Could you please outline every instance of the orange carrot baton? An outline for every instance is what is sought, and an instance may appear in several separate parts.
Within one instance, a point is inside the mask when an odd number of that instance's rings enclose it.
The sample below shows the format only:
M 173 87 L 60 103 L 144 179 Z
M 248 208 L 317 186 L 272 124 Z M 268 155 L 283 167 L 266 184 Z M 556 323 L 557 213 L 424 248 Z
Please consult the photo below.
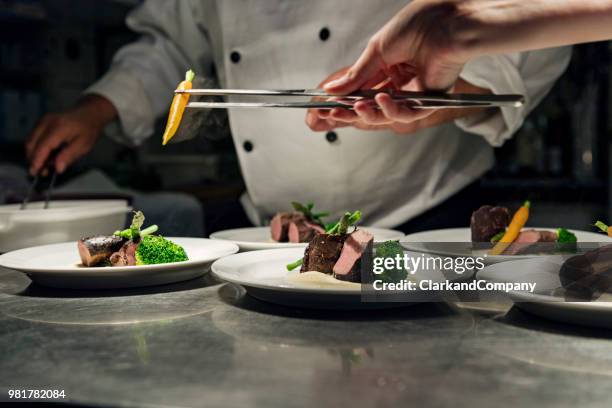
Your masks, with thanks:
M 180 125 L 183 115 L 185 109 L 189 99 L 189 94 L 175 94 L 170 109 L 167 124 L 163 136 L 162 145 L 166 145 L 172 138 L 175 134 Z M 177 90 L 187 90 L 192 89 L 192 82 L 196 74 L 191 70 L 186 72 L 185 80 L 178 85 Z
M 504 252 L 509 245 L 517 238 L 521 230 L 525 225 L 529 216 L 530 202 L 526 201 L 515 213 L 504 235 L 498 243 L 489 251 L 489 255 L 499 255 Z

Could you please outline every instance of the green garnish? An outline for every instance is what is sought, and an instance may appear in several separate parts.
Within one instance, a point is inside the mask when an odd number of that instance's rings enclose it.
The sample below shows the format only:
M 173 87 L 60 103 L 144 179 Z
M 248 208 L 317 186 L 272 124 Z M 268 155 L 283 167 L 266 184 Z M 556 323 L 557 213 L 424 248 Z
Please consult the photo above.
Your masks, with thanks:
M 312 211 L 314 207 L 314 203 L 309 203 L 305 205 L 298 202 L 291 202 L 294 209 L 299 212 L 303 213 L 306 218 L 309 219 L 322 226 L 326 225 L 321 218 L 331 215 L 329 212 L 323 212 L 315 213 Z
M 303 264 L 303 259 L 300 259 L 292 263 L 286 265 L 287 270 L 290 271 L 291 271 L 299 267 Z
M 601 230 L 602 232 L 607 233 L 608 233 L 608 230 L 609 226 L 605 224 L 605 223 L 601 221 L 596 221 L 598 222 L 595 222 L 594 226 Z
M 191 69 L 186 72 L 185 80 L 189 82 L 192 82 L 195 77 L 195 72 Z
M 490 241 L 493 245 L 494 244 L 498 242 L 502 239 L 505 234 L 505 231 L 500 231 L 500 232 L 496 234 L 492 237 L 491 237 Z
M 333 224 L 330 228 L 326 229 L 326 233 L 333 235 L 347 234 L 348 227 L 352 226 L 358 222 L 361 218 L 362 213 L 358 210 L 353 213 L 346 212 L 337 223 Z
M 131 225 L 128 229 L 115 231 L 113 235 L 132 240 L 141 237 L 155 233 L 158 229 L 158 225 L 152 225 L 142 230 L 140 229 L 144 223 L 145 218 L 144 214 L 140 211 L 135 211 L 134 214 Z

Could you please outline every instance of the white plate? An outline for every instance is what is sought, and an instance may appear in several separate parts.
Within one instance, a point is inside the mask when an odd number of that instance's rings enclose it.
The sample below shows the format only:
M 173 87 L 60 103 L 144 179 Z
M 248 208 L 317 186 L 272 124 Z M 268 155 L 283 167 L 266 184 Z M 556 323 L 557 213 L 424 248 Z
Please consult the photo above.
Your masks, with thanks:
M 304 248 L 308 243 L 299 243 L 275 242 L 270 238 L 270 227 L 253 227 L 251 228 L 242 228 L 219 231 L 210 235 L 211 239 L 230 241 L 238 245 L 242 251 L 247 251 L 268 249 L 289 248 Z M 401 240 L 405 235 L 401 231 L 371 227 L 360 227 L 374 235 L 374 242 L 382 242 L 390 240 Z
M 484 257 L 487 251 L 485 250 L 472 250 L 471 236 L 471 232 L 470 228 L 454 228 L 452 229 L 443 229 L 426 231 L 407 235 L 399 241 L 405 248 L 411 251 L 427 253 L 445 256 L 460 257 L 483 256 L 485 264 L 492 264 L 502 262 L 536 258 L 549 255 L 528 254 L 524 255 L 503 255 L 489 256 Z M 604 234 L 599 233 L 575 230 L 569 230 L 576 235 L 579 243 L 601 243 L 612 242 L 612 240 Z M 555 231 L 557 229 L 532 227 L 525 228 L 541 230 Z
M 477 273 L 477 278 L 495 282 L 536 282 L 536 289 L 534 293 L 518 291 L 510 291 L 509 295 L 517 307 L 533 314 L 558 321 L 590 326 L 612 328 L 612 300 L 612 295 L 605 295 L 593 302 L 569 302 L 555 294 L 555 290 L 561 286 L 558 271 L 564 261 L 564 257 L 556 256 L 500 263 L 486 267 Z
M 101 289 L 149 286 L 172 283 L 195 278 L 205 274 L 212 262 L 224 256 L 233 254 L 238 251 L 238 247 L 231 243 L 199 238 L 189 238 L 169 237 L 169 239 L 185 248 L 189 261 L 164 264 L 120 267 L 98 267 L 90 268 L 79 266 L 81 262 L 79 256 L 76 242 L 70 242 L 33 247 L 9 252 L 0 256 L 0 266 L 27 274 L 33 281 L 42 285 L 54 287 L 80 289 Z
M 214 275 L 222 280 L 243 286 L 251 296 L 264 301 L 283 305 L 312 308 L 339 309 L 387 308 L 407 305 L 405 293 L 401 302 L 362 302 L 362 294 L 361 285 L 357 284 L 335 283 L 326 284 L 298 282 L 288 279 L 291 273 L 297 274 L 297 271 L 287 272 L 286 265 L 304 257 L 304 248 L 286 248 L 245 252 L 229 256 L 214 262 L 211 268 Z M 429 279 L 440 281 L 447 279 L 441 273 L 435 272 L 428 275 Z M 414 302 L 422 301 L 424 297 L 421 293 L 415 291 Z M 464 280 L 472 277 L 467 273 L 466 276 L 455 275 L 452 280 Z M 414 276 L 419 276 L 418 270 Z

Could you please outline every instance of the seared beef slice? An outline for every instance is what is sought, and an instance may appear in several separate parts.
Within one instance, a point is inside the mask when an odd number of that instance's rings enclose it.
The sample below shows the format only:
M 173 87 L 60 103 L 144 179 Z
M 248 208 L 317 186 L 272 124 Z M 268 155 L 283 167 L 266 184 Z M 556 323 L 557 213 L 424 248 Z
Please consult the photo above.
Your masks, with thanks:
M 362 282 L 362 269 L 369 274 L 372 270 L 373 235 L 364 230 L 358 229 L 351 233 L 347 238 L 344 243 L 340 256 L 335 264 L 333 268 L 333 272 L 336 279 L 353 282 Z
M 78 240 L 77 244 L 82 263 L 85 266 L 94 266 L 109 259 L 112 254 L 121 248 L 124 242 L 123 238 L 116 236 L 95 236 Z
M 559 274 L 562 286 L 567 290 L 569 294 L 583 298 L 586 300 L 593 300 L 599 295 L 603 293 L 612 291 L 612 245 L 608 245 L 597 249 L 592 250 L 580 255 L 574 256 L 566 260 L 561 267 Z
M 472 214 L 470 228 L 471 226 L 471 234 L 472 242 L 489 242 L 492 237 L 502 231 L 504 231 L 510 222 L 510 214 L 508 209 L 504 207 L 494 207 L 487 205 L 481 207 Z
M 554 251 L 556 247 L 554 244 L 557 240 L 557 234 L 550 231 L 537 230 L 531 229 L 527 230 L 521 231 L 513 243 L 509 245 L 503 253 L 507 255 L 513 255 L 533 253 L 545 253 Z
M 273 241 L 280 242 L 287 242 L 288 238 L 288 226 L 290 221 L 292 217 L 292 213 L 277 213 L 271 220 L 270 225 L 271 237 Z
M 135 254 L 138 247 L 140 241 L 137 242 L 130 240 L 123 245 L 119 250 L 110 257 L 110 261 L 113 267 L 120 266 L 132 266 L 136 265 L 136 261 Z
M 288 230 L 288 241 L 292 243 L 300 243 L 309 242 L 316 234 L 325 232 L 322 227 L 309 221 L 304 218 L 295 218 L 289 223 Z
M 314 223 L 309 220 L 300 212 L 292 212 L 290 213 L 277 213 L 271 220 L 270 224 L 271 238 L 277 242 L 286 242 L 299 243 L 308 242 L 313 238 L 316 233 L 322 233 L 325 231 L 321 226 Z
M 345 239 L 348 235 L 332 235 L 323 233 L 315 235 L 306 248 L 302 266 L 300 272 L 312 271 L 316 271 L 327 274 L 333 274 L 333 268 L 340 256 Z

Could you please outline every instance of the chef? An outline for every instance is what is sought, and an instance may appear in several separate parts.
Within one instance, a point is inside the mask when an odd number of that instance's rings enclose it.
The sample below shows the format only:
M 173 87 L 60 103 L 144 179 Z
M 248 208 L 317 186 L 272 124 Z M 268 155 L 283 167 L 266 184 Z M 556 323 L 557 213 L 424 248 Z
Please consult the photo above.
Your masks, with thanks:
M 426 218 L 442 223 L 446 222 L 435 215 L 435 207 L 442 203 L 449 220 L 455 218 L 465 225 L 467 217 L 452 205 L 463 191 L 494 165 L 493 147 L 502 145 L 522 124 L 526 116 L 541 100 L 567 66 L 570 56 L 569 48 L 556 48 L 534 52 L 479 57 L 466 64 L 455 87 L 458 91 L 488 93 L 515 93 L 526 95 L 526 106 L 489 111 L 473 110 L 441 111 L 421 122 L 370 127 L 354 123 L 349 126 L 327 121 L 323 126 L 304 122 L 304 111 L 281 109 L 237 109 L 229 111 L 230 125 L 247 190 L 240 200 L 252 224 L 261 225 L 275 212 L 288 209 L 290 201 L 315 202 L 319 209 L 332 210 L 335 216 L 347 210 L 362 210 L 366 224 L 384 227 L 410 226 L 405 229 L 419 229 L 413 221 Z M 35 173 L 39 170 L 50 151 L 64 142 L 69 145 L 55 160 L 59 172 L 90 149 L 103 129 L 127 143 L 138 145 L 153 134 L 155 120 L 166 114 L 174 89 L 190 67 L 202 78 L 216 75 L 223 88 L 309 88 L 356 60 L 372 35 L 407 4 L 407 0 L 312 0 L 306 1 L 284 0 L 147 0 L 129 15 L 126 25 L 143 36 L 137 41 L 122 48 L 115 56 L 109 72 L 85 92 L 85 96 L 72 110 L 44 118 L 31 136 L 26 147 Z

